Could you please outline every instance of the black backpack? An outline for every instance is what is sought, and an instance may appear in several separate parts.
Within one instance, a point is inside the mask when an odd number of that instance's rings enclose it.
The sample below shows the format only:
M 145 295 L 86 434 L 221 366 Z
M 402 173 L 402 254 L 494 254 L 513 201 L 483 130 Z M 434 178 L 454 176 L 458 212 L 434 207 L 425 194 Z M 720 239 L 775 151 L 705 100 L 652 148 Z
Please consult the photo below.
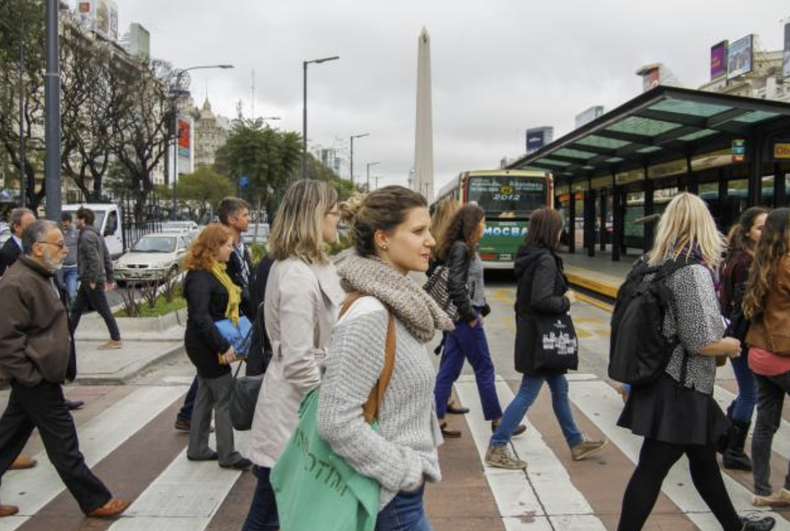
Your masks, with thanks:
M 673 295 L 665 280 L 679 269 L 698 262 L 692 257 L 683 257 L 651 268 L 645 258 L 641 259 L 630 272 L 619 290 L 611 320 L 610 358 L 608 369 L 609 377 L 616 381 L 636 386 L 648 384 L 662 375 L 678 342 L 677 338 L 666 338 L 663 332 L 664 319 Z

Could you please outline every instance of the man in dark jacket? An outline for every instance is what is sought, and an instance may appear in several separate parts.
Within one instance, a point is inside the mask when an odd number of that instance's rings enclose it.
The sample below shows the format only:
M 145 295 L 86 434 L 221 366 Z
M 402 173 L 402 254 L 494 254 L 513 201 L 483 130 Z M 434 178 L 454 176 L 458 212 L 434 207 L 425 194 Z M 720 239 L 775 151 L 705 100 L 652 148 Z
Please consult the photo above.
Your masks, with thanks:
M 93 226 L 95 218 L 93 211 L 87 208 L 80 208 L 77 212 L 77 226 L 79 230 L 77 261 L 80 285 L 71 312 L 71 331 L 73 335 L 78 327 L 83 312 L 89 305 L 102 316 L 111 336 L 110 340 L 97 348 L 101 350 L 122 348 L 121 335 L 116 321 L 109 306 L 105 292 L 115 288 L 112 261 L 103 238 Z
M 31 210 L 24 208 L 17 208 L 11 211 L 9 222 L 9 226 L 11 231 L 11 235 L 0 250 L 0 278 L 5 273 L 6 269 L 15 263 L 17 259 L 22 252 L 22 235 L 25 228 L 35 221 L 35 215 Z
M 113 498 L 107 488 L 88 468 L 80 451 L 75 425 L 66 405 L 62 388 L 63 382 L 76 378 L 76 365 L 73 342 L 62 292 L 54 282 L 54 274 L 62 265 L 67 249 L 61 232 L 54 223 L 42 219 L 28 226 L 22 236 L 24 254 L 0 280 L 0 321 L 0 370 L 11 383 L 11 392 L 7 407 L 0 420 L 0 479 L 4 475 L 26 444 L 34 428 L 38 429 L 49 459 L 85 514 L 96 517 L 112 517 L 122 513 L 131 503 Z M 0 518 L 18 513 L 18 506 L 0 505 Z

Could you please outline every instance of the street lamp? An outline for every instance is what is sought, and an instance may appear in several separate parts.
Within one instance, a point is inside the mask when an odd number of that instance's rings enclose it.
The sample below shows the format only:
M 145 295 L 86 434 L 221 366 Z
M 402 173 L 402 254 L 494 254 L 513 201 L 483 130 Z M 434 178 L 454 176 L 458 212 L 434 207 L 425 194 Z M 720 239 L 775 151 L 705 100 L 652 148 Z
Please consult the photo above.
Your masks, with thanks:
M 385 176 L 382 175 L 377 175 L 379 176 L 374 176 L 373 178 L 375 181 L 375 189 L 377 190 L 379 187 L 379 180 Z
M 19 100 L 19 117 L 18 124 L 19 134 L 18 171 L 19 175 L 20 195 L 21 206 L 26 208 L 27 199 L 26 180 L 25 171 L 26 145 L 24 135 L 24 115 L 25 107 L 24 98 L 25 92 L 24 75 L 25 53 L 24 41 L 25 27 L 25 15 L 23 14 L 21 18 L 21 24 L 18 30 L 18 51 L 19 55 L 18 62 Z M 14 32 L 4 21 L 0 20 L 0 23 L 9 31 Z
M 353 163 L 354 147 L 354 139 L 359 138 L 366 137 L 370 135 L 368 132 L 363 134 L 355 135 L 350 136 L 350 179 L 352 186 L 354 183 Z
M 370 192 L 370 167 L 376 165 L 380 164 L 380 162 L 370 162 L 372 163 L 367 163 L 366 176 L 366 192 Z
M 313 60 L 303 62 L 303 129 L 302 133 L 303 139 L 303 145 L 301 169 L 301 178 L 306 180 L 307 176 L 307 68 L 309 64 L 319 64 L 330 61 L 338 60 L 340 56 L 333 56 L 324 58 Z
M 186 73 L 193 70 L 206 69 L 231 69 L 235 67 L 230 64 L 220 64 L 218 65 L 200 65 L 178 70 L 176 74 L 175 83 L 175 90 L 173 91 L 173 124 L 174 138 L 173 161 L 173 186 L 172 209 L 172 218 L 176 220 L 177 206 L 178 155 L 178 142 L 180 139 L 180 132 L 178 128 L 178 101 L 182 93 L 187 92 L 181 88 L 181 80 Z

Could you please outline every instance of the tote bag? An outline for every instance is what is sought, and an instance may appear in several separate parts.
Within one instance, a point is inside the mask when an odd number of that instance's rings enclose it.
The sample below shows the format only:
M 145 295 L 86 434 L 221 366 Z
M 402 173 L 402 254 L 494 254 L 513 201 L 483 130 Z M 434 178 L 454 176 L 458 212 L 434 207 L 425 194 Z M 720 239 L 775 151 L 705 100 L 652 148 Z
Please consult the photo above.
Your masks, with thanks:
M 578 340 L 573 322 L 569 312 L 559 314 L 530 314 L 517 316 L 517 329 L 515 349 L 516 369 L 523 373 L 532 370 L 576 370 L 578 366 Z
M 270 478 L 276 497 L 281 531 L 374 531 L 379 508 L 380 486 L 378 482 L 357 472 L 319 436 L 317 426 L 317 415 L 320 387 L 310 391 L 303 399 L 300 405 L 300 419 L 296 429 L 273 469 Z M 379 429 L 376 422 L 378 407 L 382 400 L 392 374 L 395 358 L 395 318 L 390 314 L 386 343 L 384 368 L 363 409 L 365 420 L 371 424 L 371 429 Z M 341 311 L 341 316 L 361 294 L 353 293 L 346 298 Z

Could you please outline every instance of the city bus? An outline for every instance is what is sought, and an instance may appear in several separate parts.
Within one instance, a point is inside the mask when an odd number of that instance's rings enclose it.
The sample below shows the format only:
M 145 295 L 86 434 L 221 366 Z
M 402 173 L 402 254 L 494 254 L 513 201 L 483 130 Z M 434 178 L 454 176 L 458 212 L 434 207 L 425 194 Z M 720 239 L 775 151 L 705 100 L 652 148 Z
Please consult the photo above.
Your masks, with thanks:
M 552 176 L 547 172 L 531 170 L 488 170 L 463 172 L 442 187 L 437 195 L 434 204 L 445 198 L 453 198 L 463 205 L 467 203 L 476 203 L 484 209 L 486 214 L 486 229 L 479 247 L 479 252 L 486 269 L 503 269 L 512 268 L 518 248 L 523 243 L 531 213 L 540 207 L 553 206 Z

